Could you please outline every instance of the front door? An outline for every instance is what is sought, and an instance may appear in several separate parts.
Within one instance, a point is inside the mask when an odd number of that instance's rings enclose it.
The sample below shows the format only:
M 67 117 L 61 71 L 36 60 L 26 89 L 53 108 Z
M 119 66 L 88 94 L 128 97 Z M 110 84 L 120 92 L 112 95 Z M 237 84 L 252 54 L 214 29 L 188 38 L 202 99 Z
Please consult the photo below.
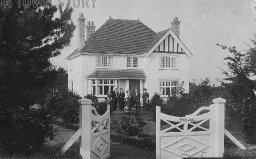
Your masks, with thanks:
M 140 91 L 140 80 L 129 80 L 129 89 L 131 94 L 134 94 L 135 92 L 136 87 L 139 93 Z

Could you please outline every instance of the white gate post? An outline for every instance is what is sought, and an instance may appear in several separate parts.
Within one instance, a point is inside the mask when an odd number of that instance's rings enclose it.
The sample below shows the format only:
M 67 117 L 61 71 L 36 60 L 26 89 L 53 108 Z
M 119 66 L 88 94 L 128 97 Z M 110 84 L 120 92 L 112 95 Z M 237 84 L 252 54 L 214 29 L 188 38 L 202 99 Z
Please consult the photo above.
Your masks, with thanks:
M 222 98 L 216 98 L 218 99 L 213 99 L 212 112 L 211 124 L 210 125 L 212 131 L 211 140 L 211 157 L 223 157 L 224 149 L 224 134 L 225 112 L 225 106 L 226 100 Z
M 156 106 L 156 159 L 160 159 L 161 157 L 160 152 L 161 154 L 161 145 L 160 141 L 161 142 L 160 136 L 161 128 L 160 130 L 161 121 L 160 116 L 161 112 L 161 108 L 160 106 Z
M 90 159 L 91 155 L 91 112 L 92 108 L 91 104 L 92 104 L 91 100 L 84 98 L 79 101 L 80 105 L 80 120 L 81 136 L 80 149 L 80 153 L 83 159 Z

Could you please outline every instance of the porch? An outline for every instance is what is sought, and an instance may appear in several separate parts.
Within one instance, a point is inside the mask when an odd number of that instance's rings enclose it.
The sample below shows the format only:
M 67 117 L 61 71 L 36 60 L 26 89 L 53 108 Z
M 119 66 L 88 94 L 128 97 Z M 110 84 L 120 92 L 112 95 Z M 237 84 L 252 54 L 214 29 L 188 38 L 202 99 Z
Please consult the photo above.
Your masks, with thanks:
M 109 91 L 114 91 L 116 87 L 119 92 L 122 88 L 125 92 L 129 90 L 130 90 L 131 94 L 135 92 L 135 88 L 136 89 L 140 92 L 141 95 L 143 92 L 143 88 L 147 87 L 146 86 L 146 78 L 145 74 L 143 70 L 97 70 L 87 77 L 88 88 L 87 92 L 88 94 L 92 94 L 98 97 L 99 98 L 106 98 Z

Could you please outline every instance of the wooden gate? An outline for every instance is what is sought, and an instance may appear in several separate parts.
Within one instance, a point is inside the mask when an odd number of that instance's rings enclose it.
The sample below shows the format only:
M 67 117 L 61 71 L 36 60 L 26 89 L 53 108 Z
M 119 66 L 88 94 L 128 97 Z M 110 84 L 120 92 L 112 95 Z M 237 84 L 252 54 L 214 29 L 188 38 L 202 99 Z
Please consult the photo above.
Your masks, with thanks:
M 218 98 L 213 100 L 213 104 L 209 106 L 199 108 L 199 109 L 192 114 L 181 117 L 172 116 L 161 113 L 161 108 L 157 106 L 156 111 L 156 159 L 180 159 L 188 157 L 222 157 L 224 152 L 224 111 L 225 99 Z
M 79 102 L 81 103 L 81 107 L 80 111 L 82 115 L 81 115 L 80 119 L 81 129 L 81 138 L 80 153 L 83 158 L 84 159 L 102 159 L 109 158 L 110 156 L 110 105 L 107 106 L 107 110 L 103 115 L 99 115 L 95 107 L 91 106 L 91 101 L 87 99 L 83 99 Z

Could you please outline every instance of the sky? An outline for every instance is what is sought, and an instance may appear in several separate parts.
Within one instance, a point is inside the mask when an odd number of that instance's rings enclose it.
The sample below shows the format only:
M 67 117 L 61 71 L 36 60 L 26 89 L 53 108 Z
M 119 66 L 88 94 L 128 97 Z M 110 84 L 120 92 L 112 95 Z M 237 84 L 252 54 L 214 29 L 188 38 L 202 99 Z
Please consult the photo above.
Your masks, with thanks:
M 225 64 L 224 58 L 230 54 L 227 51 L 223 50 L 215 44 L 221 44 L 229 46 L 235 46 L 242 52 L 248 49 L 248 44 L 252 46 L 251 39 L 255 39 L 256 27 L 256 0 L 88 0 L 87 6 L 82 4 L 82 2 L 86 3 L 86 0 L 71 0 L 71 5 L 74 9 L 72 16 L 72 20 L 76 26 L 79 13 L 83 13 L 86 20 L 93 21 L 96 26 L 96 30 L 109 19 L 110 15 L 114 19 L 129 19 L 134 20 L 138 19 L 146 25 L 156 32 L 164 30 L 171 27 L 171 23 L 174 17 L 178 17 L 181 22 L 180 38 L 191 51 L 193 54 L 189 61 L 190 67 L 190 81 L 194 80 L 199 81 L 202 79 L 209 78 L 212 84 L 218 84 L 217 79 L 221 80 L 225 77 L 222 72 L 222 70 L 229 70 Z M 77 28 L 73 33 L 74 35 L 69 46 L 65 47 L 59 56 L 52 59 L 52 62 L 57 66 L 67 69 L 67 62 L 66 57 L 76 49 L 77 45 Z M 67 0 L 52 0 L 56 3 L 61 2 L 65 5 Z

